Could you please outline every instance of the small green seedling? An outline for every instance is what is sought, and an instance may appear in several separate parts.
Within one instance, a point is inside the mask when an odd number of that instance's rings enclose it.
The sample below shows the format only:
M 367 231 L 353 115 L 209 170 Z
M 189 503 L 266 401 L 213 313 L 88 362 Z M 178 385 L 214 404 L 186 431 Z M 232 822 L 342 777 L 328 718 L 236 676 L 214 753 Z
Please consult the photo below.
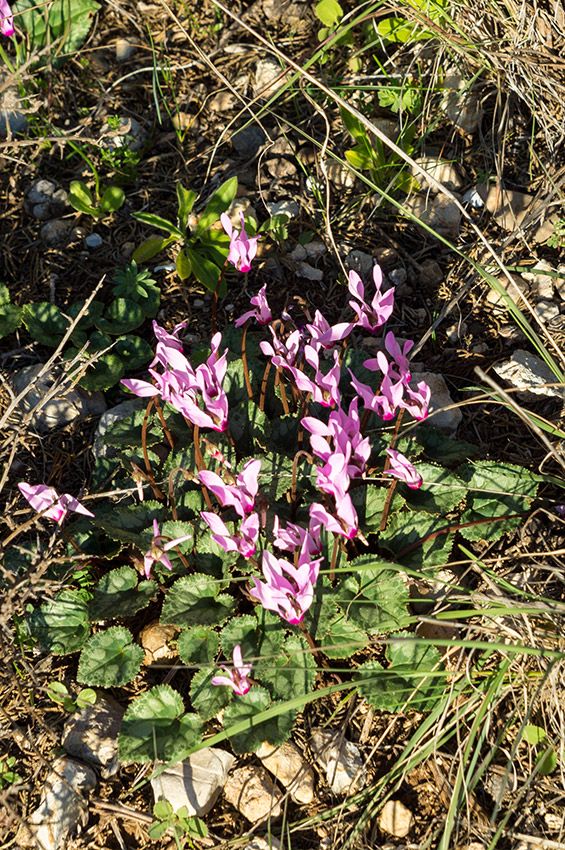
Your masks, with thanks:
M 346 109 L 341 109 L 341 116 L 346 129 L 355 141 L 354 147 L 345 151 L 345 158 L 356 170 L 369 172 L 372 180 L 377 186 L 408 192 L 414 185 L 414 179 L 406 169 L 405 164 L 398 154 L 389 150 L 383 142 L 377 137 L 372 137 L 362 123 Z M 413 141 L 415 130 L 414 124 L 407 124 L 394 141 L 406 154 L 412 154 L 414 150 Z
M 108 186 L 100 193 L 95 190 L 94 194 L 83 181 L 71 181 L 69 192 L 69 201 L 73 208 L 79 212 L 90 216 L 98 220 L 108 216 L 120 209 L 123 205 L 125 201 L 125 196 L 124 192 L 120 187 L 113 185 Z
M 95 704 L 97 699 L 96 692 L 91 688 L 85 688 L 80 690 L 75 698 L 73 698 L 65 684 L 57 681 L 52 681 L 47 688 L 47 694 L 52 701 L 62 706 L 65 711 L 71 713 L 76 711 Z
M 221 215 L 228 209 L 235 197 L 237 190 L 237 178 L 234 176 L 226 181 L 212 194 L 203 211 L 192 226 L 189 225 L 194 205 L 198 198 L 198 194 L 179 183 L 176 188 L 177 200 L 177 224 L 155 214 L 142 212 L 133 214 L 136 220 L 165 232 L 166 236 L 151 236 L 139 245 L 133 253 L 133 258 L 137 263 L 146 262 L 173 244 L 177 244 L 181 247 L 176 256 L 176 270 L 180 279 L 184 281 L 192 275 L 209 290 L 224 296 L 226 287 L 223 277 L 223 269 L 227 258 L 230 240 L 226 233 L 216 226 Z
M 543 728 L 533 724 L 528 724 L 524 727 L 523 734 L 523 738 L 529 745 L 537 748 L 536 765 L 538 773 L 544 776 L 550 775 L 557 768 L 557 756 L 555 750 L 548 742 L 548 737 L 546 732 Z
M 169 831 L 182 849 L 187 843 L 193 847 L 192 838 L 207 838 L 208 831 L 204 821 L 197 817 L 190 817 L 186 806 L 181 807 L 175 812 L 170 802 L 161 799 L 153 806 L 153 814 L 156 820 L 149 828 L 149 835 L 152 840 L 157 840 Z
M 16 758 L 13 756 L 8 756 L 0 758 L 0 789 L 4 789 L 10 786 L 22 781 L 22 776 L 12 769 L 16 766 Z

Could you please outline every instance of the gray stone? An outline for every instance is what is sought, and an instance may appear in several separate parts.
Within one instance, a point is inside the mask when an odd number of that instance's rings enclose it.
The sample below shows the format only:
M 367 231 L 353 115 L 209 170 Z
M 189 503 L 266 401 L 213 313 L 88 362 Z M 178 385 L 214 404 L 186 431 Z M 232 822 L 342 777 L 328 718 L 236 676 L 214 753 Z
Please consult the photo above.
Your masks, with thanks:
M 115 700 L 106 695 L 98 694 L 96 704 L 85 707 L 79 714 L 72 715 L 65 724 L 62 741 L 62 745 L 69 755 L 93 765 L 100 773 L 103 778 L 107 778 L 115 774 L 119 768 L 118 751 L 118 737 L 124 710 Z
M 239 810 L 242 815 L 252 823 L 258 823 L 270 818 L 278 818 L 282 812 L 281 803 L 283 796 L 280 790 L 272 781 L 269 774 L 264 768 L 253 765 L 247 765 L 234 771 L 230 776 L 224 790 L 225 799 Z
M 255 836 L 249 843 L 245 845 L 244 850 L 280 850 L 281 846 L 280 842 L 275 836 Z
M 440 265 L 434 259 L 426 259 L 421 264 L 419 272 L 419 282 L 423 285 L 433 286 L 441 283 L 444 278 L 444 273 Z
M 285 199 L 277 202 L 267 202 L 266 206 L 270 216 L 272 217 L 278 215 L 285 215 L 290 219 L 296 218 L 299 215 L 300 209 L 299 205 L 296 201 Z
M 18 90 L 16 86 L 11 86 L 0 92 L 0 139 L 5 139 L 24 134 L 27 129 L 28 123 L 27 117 L 22 110 L 23 109 Z M 5 78 L 0 77 L 0 89 Z
M 20 403 L 20 409 L 24 412 L 34 411 L 30 424 L 40 433 L 44 433 L 67 424 L 77 419 L 103 414 L 106 408 L 103 394 L 99 392 L 89 393 L 80 388 L 64 389 L 45 402 L 46 397 L 60 376 L 56 369 L 49 370 L 37 380 L 39 374 L 43 368 L 43 364 L 35 364 L 16 371 L 11 379 L 16 395 L 33 383 L 35 383 Z
M 388 800 L 383 807 L 379 815 L 378 823 L 379 827 L 382 831 L 394 836 L 402 838 L 408 835 L 413 823 L 413 816 L 409 809 L 399 800 Z
M 530 267 L 527 271 L 522 271 L 522 277 L 532 285 L 532 291 L 535 297 L 545 300 L 551 300 L 553 296 L 554 286 L 554 280 L 556 280 L 555 271 L 547 260 L 542 259 L 536 263 L 534 267 Z
M 73 759 L 63 757 L 56 761 L 46 779 L 38 807 L 18 830 L 16 841 L 18 847 L 34 846 L 40 850 L 59 850 L 68 846 L 68 840 L 80 825 L 84 825 L 88 817 L 86 796 L 97 784 L 97 778 L 92 768 Z
M 110 457 L 115 456 L 116 450 L 106 445 L 104 438 L 106 433 L 114 424 L 127 418 L 132 417 L 135 412 L 144 408 L 147 402 L 141 398 L 135 398 L 124 401 L 102 413 L 95 432 L 91 450 L 95 459 Z
M 288 255 L 289 258 L 296 262 L 306 260 L 307 255 L 305 247 L 298 243 Z
M 31 209 L 31 213 L 35 219 L 43 221 L 47 221 L 51 215 L 51 206 L 49 201 L 40 203 L 34 204 Z
M 334 160 L 333 160 L 327 164 L 326 169 L 327 176 L 331 183 L 338 188 L 352 188 L 355 184 L 356 180 L 356 176 L 348 165 Z
M 560 315 L 560 309 L 557 303 L 552 301 L 540 300 L 535 304 L 534 311 L 543 323 L 547 323 L 556 318 Z
M 156 802 L 162 797 L 169 802 L 175 812 L 185 805 L 189 815 L 201 817 L 210 811 L 226 782 L 229 770 L 235 761 L 235 757 L 226 751 L 216 748 L 206 748 L 196 752 L 182 762 L 168 766 L 165 771 L 150 779 Z
M 548 386 L 559 382 L 543 360 L 533 353 L 518 348 L 512 355 L 510 359 L 492 367 L 499 377 L 519 390 L 518 397 L 526 401 L 535 400 L 540 396 L 556 397 L 565 400 L 565 388 L 557 386 Z
M 305 278 L 305 279 L 319 282 L 323 280 L 324 274 L 322 270 L 315 268 L 306 262 L 299 262 L 296 271 L 299 277 Z
M 520 228 L 526 216 L 530 211 L 533 200 L 533 195 L 513 190 L 504 189 L 497 183 L 489 187 L 485 203 L 486 208 L 493 216 L 499 226 L 506 231 L 513 232 Z
M 409 197 L 404 201 L 403 208 L 421 221 L 440 233 L 449 236 L 457 236 L 462 212 L 454 202 L 442 195 L 435 196 L 429 194 L 416 194 Z
M 457 407 L 451 407 L 454 403 L 449 393 L 445 379 L 441 375 L 429 372 L 412 373 L 412 384 L 416 384 L 420 381 L 424 381 L 429 385 L 431 392 L 430 415 L 426 421 L 438 429 L 451 433 L 455 433 L 461 422 L 463 417 L 461 410 Z
M 110 151 L 122 148 L 127 148 L 133 151 L 138 151 L 142 149 L 145 144 L 147 137 L 146 131 L 140 122 L 136 118 L 121 116 L 118 130 L 112 128 L 106 127 L 102 135 L 101 143 Z
M 415 163 L 425 170 L 427 175 L 436 180 L 451 191 L 457 191 L 462 187 L 463 181 L 458 167 L 455 163 L 433 156 L 423 156 L 415 159 Z M 428 180 L 415 168 L 411 166 L 411 171 L 414 177 L 423 185 L 428 187 L 434 194 L 438 191 L 432 181 Z
M 137 50 L 137 46 L 126 38 L 117 38 L 115 45 L 115 51 L 116 61 L 120 64 L 129 60 Z
M 278 61 L 272 57 L 267 57 L 257 62 L 253 84 L 253 97 L 256 98 L 268 99 L 282 86 L 285 80 L 285 75 Z
M 96 232 L 92 232 L 86 237 L 84 241 L 87 248 L 94 250 L 102 246 L 103 242 L 103 238 Z
M 32 204 L 50 202 L 56 189 L 56 184 L 50 180 L 41 178 L 34 181 L 27 193 L 26 198 Z
M 214 95 L 208 102 L 208 107 L 212 112 L 224 113 L 233 109 L 237 106 L 238 102 L 237 96 L 229 90 L 223 90 Z
M 49 247 L 62 246 L 68 242 L 73 225 L 72 221 L 58 219 L 54 219 L 46 222 L 41 228 L 40 234 L 42 241 Z
M 461 130 L 468 135 L 476 131 L 482 117 L 483 112 L 477 92 L 472 89 L 468 82 L 457 68 L 453 67 L 447 69 L 444 84 L 445 93 L 442 104 L 443 109 L 448 118 Z
M 407 280 L 407 273 L 405 269 L 401 267 L 392 269 L 388 274 L 388 277 L 392 285 L 396 287 L 402 286 Z
M 319 240 L 313 240 L 305 244 L 304 247 L 308 259 L 312 260 L 316 260 L 320 258 L 327 253 L 327 249 L 325 244 Z
M 266 142 L 266 137 L 262 129 L 255 123 L 241 129 L 234 133 L 231 139 L 233 147 L 240 156 L 246 158 L 250 158 L 256 155 L 261 147 Z
M 329 730 L 317 728 L 312 731 L 310 744 L 313 752 L 324 770 L 329 787 L 334 794 L 352 795 L 362 788 L 366 783 L 365 763 L 357 746 L 351 742 L 344 739 L 337 730 Z
M 501 275 L 495 279 L 519 307 L 524 307 L 523 295 L 527 295 L 528 288 L 523 278 L 518 275 L 510 275 L 512 281 L 511 283 L 505 275 Z M 507 311 L 507 306 L 506 301 L 501 293 L 492 286 L 487 293 L 486 298 L 487 303 L 497 309 L 497 311 Z
M 376 261 L 371 255 L 363 251 L 356 249 L 349 251 L 346 257 L 344 263 L 347 269 L 356 271 L 363 280 L 367 280 L 371 276 Z
M 303 805 L 309 804 L 314 798 L 314 774 L 311 768 L 305 760 L 296 745 L 291 742 L 286 742 L 277 747 L 264 742 L 256 752 L 262 763 L 289 792 L 294 801 Z

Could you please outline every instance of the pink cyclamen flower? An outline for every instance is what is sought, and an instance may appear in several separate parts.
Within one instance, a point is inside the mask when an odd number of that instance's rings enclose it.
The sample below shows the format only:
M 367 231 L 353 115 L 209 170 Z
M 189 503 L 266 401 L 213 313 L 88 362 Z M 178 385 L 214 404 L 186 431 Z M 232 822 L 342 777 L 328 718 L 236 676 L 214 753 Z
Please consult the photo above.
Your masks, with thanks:
M 24 482 L 19 482 L 17 487 L 33 509 L 60 525 L 69 511 L 79 513 L 86 516 L 94 517 L 93 513 L 87 509 L 75 498 L 69 494 L 58 495 L 55 489 L 44 484 L 30 485 Z
M 243 273 L 250 271 L 252 261 L 256 255 L 259 236 L 249 237 L 245 230 L 245 221 L 243 212 L 240 212 L 241 228 L 241 232 L 234 229 L 229 217 L 225 212 L 221 216 L 221 222 L 224 229 L 230 238 L 230 245 L 228 257 L 228 262 L 232 263 L 236 269 Z
M 243 520 L 253 510 L 258 488 L 258 476 L 261 466 L 261 460 L 249 460 L 243 465 L 242 472 L 237 475 L 236 485 L 225 484 L 218 474 L 209 470 L 202 470 L 198 475 L 199 481 L 216 496 L 223 507 L 232 506 Z
M 266 283 L 259 291 L 257 295 L 251 298 L 250 303 L 256 308 L 245 313 L 234 322 L 235 327 L 240 327 L 249 319 L 255 319 L 261 325 L 268 325 L 272 320 L 272 314 L 266 296 Z
M 192 535 L 187 535 L 171 540 L 164 542 L 165 538 L 160 533 L 158 524 L 156 518 L 153 521 L 153 539 L 149 549 L 144 556 L 144 569 L 146 578 L 149 579 L 152 567 L 154 563 L 159 562 L 163 564 L 167 570 L 172 570 L 172 565 L 170 560 L 166 553 L 173 548 L 188 540 L 192 539 Z
M 252 557 L 255 553 L 259 530 L 259 517 L 257 513 L 252 513 L 244 519 L 239 528 L 238 534 L 231 534 L 224 522 L 216 513 L 203 511 L 200 515 L 212 531 L 212 538 L 225 552 L 236 551 L 247 559 Z
M 373 271 L 373 276 L 376 292 L 370 304 L 365 301 L 365 288 L 359 275 L 353 269 L 348 274 L 348 289 L 355 299 L 349 302 L 350 307 L 357 313 L 357 323 L 358 327 L 374 333 L 387 322 L 393 312 L 394 304 L 394 286 L 382 294 L 382 272 L 379 266 L 375 265 Z
M 254 578 L 254 587 L 250 589 L 250 595 L 259 601 L 265 609 L 278 613 L 284 620 L 293 625 L 301 623 L 306 612 L 312 604 L 314 593 L 314 586 L 318 577 L 321 559 L 313 559 L 305 546 L 300 554 L 297 567 L 292 566 L 287 560 L 277 558 L 269 552 L 264 549 L 262 560 L 262 570 L 266 583 L 261 582 Z
M 238 643 L 233 650 L 233 666 L 231 669 L 224 665 L 219 665 L 227 675 L 225 676 L 216 676 L 212 678 L 211 684 L 217 686 L 227 686 L 231 688 L 236 695 L 243 696 L 250 690 L 252 683 L 247 679 L 252 669 L 252 663 L 244 664 L 242 657 L 241 647 Z
M 384 471 L 384 475 L 390 475 L 406 483 L 409 488 L 414 489 L 419 489 L 423 483 L 422 477 L 413 465 L 403 454 L 396 450 L 390 448 L 385 450 L 389 458 L 390 468 Z
M 0 0 L 0 33 L 7 37 L 14 35 L 13 16 L 11 8 L 7 0 Z
M 314 321 L 315 322 L 305 325 L 311 337 L 312 344 L 326 348 L 331 348 L 338 342 L 342 341 L 351 334 L 357 323 L 341 323 L 331 326 L 320 311 L 316 309 Z

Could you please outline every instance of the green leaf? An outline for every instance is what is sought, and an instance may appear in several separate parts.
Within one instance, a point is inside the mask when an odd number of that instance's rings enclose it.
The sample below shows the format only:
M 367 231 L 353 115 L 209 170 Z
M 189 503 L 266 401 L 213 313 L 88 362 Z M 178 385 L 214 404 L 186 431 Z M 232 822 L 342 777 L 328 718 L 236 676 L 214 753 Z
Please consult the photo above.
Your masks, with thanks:
M 69 322 L 56 305 L 43 301 L 24 305 L 22 312 L 22 320 L 29 333 L 37 342 L 50 347 L 56 347 L 59 343 L 67 330 Z
M 12 333 L 18 328 L 22 321 L 23 317 L 22 312 L 22 308 L 16 306 L 10 303 L 10 296 L 8 288 L 4 284 L 0 284 L 0 340 Z
M 105 311 L 104 316 L 96 321 L 97 328 L 104 333 L 115 335 L 121 335 L 126 334 L 140 326 L 144 322 L 145 318 L 144 312 L 141 307 L 137 302 L 130 299 L 120 298 L 115 298 L 107 307 Z
M 469 488 L 468 508 L 460 518 L 461 523 L 480 522 L 480 524 L 460 529 L 463 536 L 469 540 L 486 540 L 493 542 L 499 539 L 505 533 L 521 525 L 524 517 L 511 515 L 523 514 L 528 511 L 537 492 L 540 478 L 525 468 L 503 462 L 487 461 L 480 461 L 465 466 L 458 472 Z M 488 522 L 495 517 L 506 517 L 509 514 L 511 518 Z
M 451 554 L 455 535 L 446 532 L 447 521 L 442 517 L 435 517 L 423 511 L 399 512 L 392 514 L 389 518 L 387 529 L 380 534 L 379 542 L 406 566 L 429 569 L 447 563 Z
M 318 625 L 316 636 L 320 648 L 329 659 L 339 659 L 348 658 L 365 648 L 369 642 L 369 638 L 365 630 L 361 628 L 341 611 L 335 603 L 322 604 L 322 617 Z
M 115 212 L 122 207 L 125 201 L 125 193 L 120 187 L 111 185 L 106 188 L 103 193 L 100 205 L 101 211 L 108 213 Z
M 219 644 L 219 635 L 209 627 L 205 626 L 194 626 L 183 630 L 179 635 L 177 642 L 177 647 L 179 656 L 183 663 L 189 666 L 212 664 L 218 652 Z
M 359 119 L 355 116 L 347 109 L 345 107 L 341 107 L 340 112 L 343 123 L 350 135 L 357 141 L 364 141 L 368 144 L 369 137 L 367 131 Z
M 212 195 L 208 201 L 202 214 L 199 218 L 196 232 L 199 234 L 206 230 L 219 219 L 221 214 L 229 208 L 236 195 L 238 183 L 236 175 L 224 182 Z
M 230 620 L 223 628 L 221 634 L 221 642 L 222 650 L 226 659 L 231 659 L 235 646 L 240 645 L 244 661 L 254 662 L 258 659 L 263 659 L 268 665 L 278 656 L 284 639 L 285 629 L 281 618 L 261 608 L 256 610 L 258 615 L 241 615 Z
M 189 278 L 192 272 L 192 264 L 185 251 L 181 249 L 177 255 L 175 265 L 178 276 L 183 281 Z
M 523 729 L 522 737 L 529 745 L 537 745 L 543 743 L 547 737 L 547 733 L 543 728 L 533 724 L 526 724 Z
M 94 217 L 98 217 L 99 212 L 94 198 L 90 190 L 84 182 L 80 181 L 72 181 L 69 188 L 69 201 L 71 205 L 75 210 Z
M 89 685 L 103 687 L 117 687 L 131 682 L 139 671 L 144 655 L 143 648 L 133 643 L 132 633 L 124 627 L 116 626 L 91 636 L 83 648 L 81 652 L 77 674 L 77 681 Z
M 186 189 L 179 181 L 176 186 L 176 190 L 178 207 L 178 215 L 179 227 L 185 230 L 188 225 L 188 220 L 189 216 L 192 211 L 195 202 L 198 197 L 197 193 L 192 190 Z
M 100 5 L 92 0 L 54 0 L 49 11 L 48 19 L 53 41 L 58 39 L 62 40 L 60 50 L 64 53 L 72 53 L 79 49 L 85 40 L 89 32 L 94 14 L 99 10 Z M 39 14 L 44 14 L 43 10 L 39 8 Z
M 86 707 L 95 705 L 98 698 L 96 691 L 90 688 L 84 688 L 79 691 L 76 700 L 76 705 L 78 711 Z
M 543 776 L 547 776 L 554 772 L 558 764 L 557 754 L 553 748 L 549 747 L 545 751 L 539 754 L 536 760 L 537 769 L 539 774 Z
M 221 671 L 212 671 L 203 669 L 199 671 L 193 676 L 190 689 L 190 696 L 192 705 L 204 722 L 210 720 L 217 715 L 228 705 L 232 698 L 232 690 L 226 686 L 217 686 L 211 684 L 211 679 Z
M 156 583 L 152 581 L 143 581 L 138 584 L 139 576 L 135 570 L 129 567 L 123 567 L 112 570 L 100 579 L 94 591 L 88 607 L 90 621 L 100 621 L 122 617 L 132 616 L 149 604 L 156 591 Z
M 198 281 L 203 284 L 206 288 L 212 292 L 216 292 L 220 278 L 221 271 L 215 264 L 193 248 L 186 248 L 187 256 L 192 268 L 192 272 Z M 226 286 L 224 280 L 217 291 L 220 296 L 224 295 Z
M 124 374 L 124 364 L 121 358 L 113 353 L 110 352 L 98 358 L 94 364 L 90 366 L 87 372 L 79 381 L 79 385 L 84 389 L 91 392 L 99 390 L 104 391 L 117 384 Z
M 340 582 L 336 597 L 340 607 L 353 622 L 371 634 L 382 633 L 400 628 L 408 622 L 408 603 L 409 593 L 399 568 L 392 564 L 381 561 L 375 555 L 363 555 L 350 562 L 351 575 L 347 576 Z
M 176 237 L 176 240 L 184 240 L 184 233 L 176 226 L 171 222 L 160 216 L 150 213 L 139 212 L 139 213 L 132 213 L 134 219 L 142 223 L 147 224 L 157 229 L 165 231 L 171 236 Z M 138 262 L 142 261 L 134 254 L 133 259 Z
M 315 14 L 325 26 L 332 28 L 340 21 L 344 13 L 342 8 L 337 0 L 320 0 L 315 7 Z
M 75 590 L 62 590 L 55 598 L 43 604 L 40 608 L 33 611 L 29 619 L 29 625 L 31 633 L 39 642 L 45 650 L 55 655 L 64 655 L 78 651 L 84 644 L 90 632 L 90 626 L 88 618 L 87 603 L 82 592 Z
M 143 339 L 136 335 L 126 335 L 118 341 L 113 350 L 114 354 L 122 361 L 124 372 L 130 372 L 139 368 L 152 359 L 154 353 L 152 347 Z
M 222 623 L 229 615 L 234 605 L 234 599 L 226 594 L 218 595 L 219 587 L 219 582 L 202 573 L 196 573 L 192 575 L 183 577 L 176 581 L 170 589 L 164 602 L 161 619 L 164 624 L 172 624 L 184 627 L 195 625 L 216 625 Z
M 406 705 L 418 711 L 429 711 L 444 691 L 444 675 L 437 672 L 441 664 L 440 656 L 435 647 L 420 644 L 408 632 L 397 636 L 402 641 L 390 644 L 386 652 L 392 665 L 386 670 L 377 661 L 369 661 L 359 667 L 354 675 L 360 692 L 375 709 L 393 711 L 405 710 Z
M 380 21 L 377 25 L 377 31 L 384 41 L 393 44 L 402 44 L 411 43 L 422 40 L 428 40 L 434 37 L 433 33 L 406 19 L 401 17 L 391 17 Z
M 240 753 L 251 752 L 257 749 L 266 739 L 265 732 L 266 722 L 255 726 L 253 723 L 255 715 L 267 709 L 271 703 L 270 695 L 264 688 L 253 686 L 247 694 L 239 697 L 226 707 L 222 721 L 225 730 L 229 733 L 229 727 L 245 720 L 249 722 L 248 730 L 229 737 L 230 742 L 235 752 Z
M 171 237 L 164 237 L 152 236 L 143 241 L 134 251 L 131 258 L 137 263 L 141 263 L 146 262 L 161 252 L 167 247 L 177 241 L 176 235 Z
M 196 714 L 184 714 L 184 706 L 181 696 L 168 685 L 159 685 L 131 702 L 124 716 L 119 737 L 119 758 L 123 763 L 158 761 L 174 762 L 182 758 L 183 754 L 202 740 L 202 723 Z
M 467 485 L 463 480 L 453 473 L 441 467 L 425 462 L 420 462 L 415 465 L 418 472 L 423 478 L 423 486 L 418 490 L 411 490 L 404 485 L 402 489 L 408 504 L 413 508 L 435 514 L 446 515 L 459 506 L 465 499 L 467 492 Z
M 305 639 L 297 635 L 292 635 L 286 639 L 278 655 L 259 660 L 254 667 L 252 675 L 256 676 L 269 690 L 274 699 L 289 700 L 295 696 L 310 693 L 313 688 L 316 675 L 316 663 Z
M 368 150 L 367 151 L 363 145 L 359 145 L 354 148 L 345 151 L 345 157 L 348 163 L 358 170 L 367 170 L 373 168 L 373 158 Z
M 97 509 L 95 519 L 90 521 L 91 525 L 100 528 L 113 539 L 139 547 L 143 542 L 140 538 L 140 534 L 152 524 L 153 519 L 160 521 L 163 513 L 163 507 L 159 502 L 146 501 L 142 503 L 124 506 L 107 505 Z

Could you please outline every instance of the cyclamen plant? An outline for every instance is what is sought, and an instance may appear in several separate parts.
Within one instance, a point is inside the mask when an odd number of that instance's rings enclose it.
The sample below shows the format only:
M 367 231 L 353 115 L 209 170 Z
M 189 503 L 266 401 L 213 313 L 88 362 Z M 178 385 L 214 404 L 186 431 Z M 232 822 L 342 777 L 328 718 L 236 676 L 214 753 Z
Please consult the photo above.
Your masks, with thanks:
M 190 711 L 170 685 L 157 685 L 131 702 L 123 721 L 119 750 L 123 761 L 179 760 L 200 744 L 208 720 L 219 717 L 235 751 L 253 751 L 265 740 L 277 745 L 288 738 L 298 712 L 334 659 L 342 662 L 332 676 L 360 693 L 377 709 L 431 708 L 443 689 L 439 651 L 411 636 L 407 570 L 431 578 L 449 558 L 454 541 L 454 522 L 467 539 L 495 539 L 515 524 L 535 494 L 537 483 L 522 470 L 506 464 L 503 475 L 493 462 L 467 463 L 469 446 L 414 427 L 429 415 L 429 385 L 413 379 L 408 358 L 413 345 L 385 328 L 394 307 L 394 289 L 384 289 L 381 271 L 375 267 L 371 291 L 353 271 L 348 279 L 350 318 L 333 326 L 319 310 L 312 315 L 274 317 L 264 285 L 234 327 L 213 335 L 209 348 L 188 356 L 183 338 L 186 322 L 167 330 L 154 321 L 155 346 L 148 379 L 128 378 L 121 383 L 143 406 L 105 432 L 108 455 L 95 463 L 93 489 L 131 492 L 130 502 L 97 502 L 96 517 L 82 516 L 65 526 L 72 556 L 79 550 L 101 562 L 119 557 L 120 565 L 104 573 L 90 594 L 69 589 L 32 612 L 31 633 L 52 653 L 80 652 L 77 681 L 96 687 L 118 687 L 138 677 L 144 653 L 123 621 L 149 606 L 150 615 L 178 628 L 177 652 L 191 674 Z M 28 502 L 58 522 L 80 504 L 68 496 L 21 486 Z M 384 659 L 374 660 L 358 655 L 386 635 L 393 636 Z M 379 336 L 375 357 L 364 358 L 358 341 L 364 335 Z M 425 453 L 434 460 L 464 462 L 455 472 L 421 457 Z M 343 680 L 343 658 L 352 659 L 351 676 Z M 91 622 L 105 626 L 89 634 Z M 234 229 L 231 243 L 244 238 Z M 248 265 L 253 249 L 245 247 Z

